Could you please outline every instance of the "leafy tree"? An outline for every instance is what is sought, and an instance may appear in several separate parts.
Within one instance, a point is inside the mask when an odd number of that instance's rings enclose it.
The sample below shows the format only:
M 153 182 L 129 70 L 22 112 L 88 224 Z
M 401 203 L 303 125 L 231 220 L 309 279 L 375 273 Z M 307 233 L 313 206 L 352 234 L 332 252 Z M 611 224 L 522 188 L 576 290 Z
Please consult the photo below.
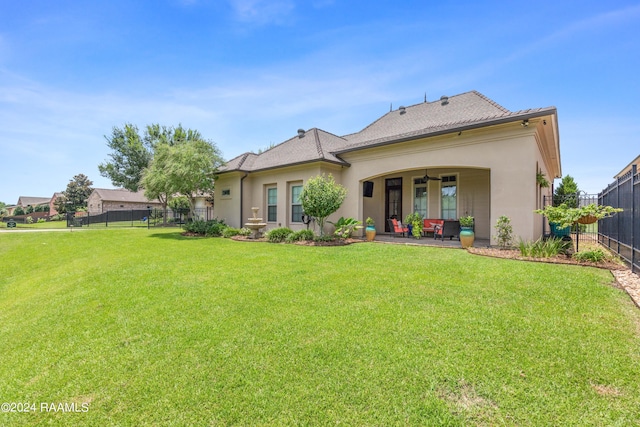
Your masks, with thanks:
M 54 201 L 54 206 L 57 212 L 61 214 L 63 214 L 67 212 L 67 206 L 66 201 L 67 201 L 66 197 L 64 195 L 57 197 Z
M 155 149 L 162 144 L 171 146 L 186 142 L 202 140 L 202 136 L 197 130 L 185 129 L 180 124 L 177 128 L 162 126 L 158 124 L 147 125 L 143 135 L 141 136 L 136 126 L 128 123 L 123 128 L 113 127 L 111 137 L 104 136 L 108 145 L 112 150 L 110 156 L 111 160 L 101 164 L 98 167 L 102 176 L 109 178 L 114 186 L 122 187 L 135 192 L 142 188 L 141 181 L 144 169 L 149 167 L 150 163 L 153 158 Z
M 578 208 L 578 196 L 579 190 L 578 186 L 573 177 L 567 175 L 563 177 L 561 182 L 555 190 L 553 198 L 553 205 L 557 206 L 565 202 L 568 208 Z
M 21 206 L 17 206 L 14 211 L 13 214 L 13 215 L 17 216 L 21 215 L 25 215 L 25 211 L 24 210 Z
M 35 207 L 34 211 L 37 212 L 48 212 L 50 211 L 50 207 L 47 203 L 46 205 L 42 204 L 44 205 L 39 205 Z
M 323 229 L 327 217 L 338 210 L 346 197 L 347 192 L 346 188 L 339 184 L 337 184 L 330 173 L 326 178 L 324 174 L 309 179 L 303 187 L 300 196 L 300 201 L 305 214 L 315 217 L 320 229 L 320 236 L 323 236 Z
M 30 214 L 34 212 L 34 207 L 32 205 L 28 205 L 26 209 L 25 210 L 25 214 Z
M 76 211 L 87 206 L 87 200 L 93 189 L 92 187 L 93 183 L 85 174 L 78 174 L 69 182 L 66 189 L 63 193 L 67 201 L 67 207 L 69 207 Z
M 201 192 L 212 192 L 214 185 L 214 176 L 217 170 L 223 163 L 221 155 L 214 143 L 202 139 L 196 131 L 186 131 L 179 137 L 185 137 L 174 145 L 162 142 L 155 147 L 154 157 L 149 167 L 145 169 L 140 183 L 145 190 L 145 196 L 151 199 L 158 198 L 165 208 L 171 195 L 178 194 L 185 196 L 192 214 L 195 207 L 195 195 Z M 197 137 L 201 139 L 190 139 Z
M 149 141 L 141 138 L 138 132 L 138 128 L 132 124 L 125 124 L 123 129 L 113 127 L 111 137 L 105 136 L 108 146 L 113 150 L 110 155 L 111 161 L 103 163 L 98 166 L 101 175 L 110 179 L 114 186 L 122 187 L 134 192 L 138 190 L 143 169 L 147 167 L 152 157 L 152 146 L 150 146 Z
M 168 203 L 169 207 L 170 207 L 175 210 L 189 210 L 190 208 L 189 202 L 187 197 L 185 196 L 179 195 L 179 196 L 171 198 Z

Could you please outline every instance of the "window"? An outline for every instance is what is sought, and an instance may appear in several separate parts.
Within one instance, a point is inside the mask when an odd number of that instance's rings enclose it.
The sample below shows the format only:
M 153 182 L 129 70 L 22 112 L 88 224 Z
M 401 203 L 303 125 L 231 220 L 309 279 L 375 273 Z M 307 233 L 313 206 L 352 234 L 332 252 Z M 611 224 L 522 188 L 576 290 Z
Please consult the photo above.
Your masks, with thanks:
M 441 197 L 442 219 L 457 219 L 457 176 L 443 176 L 441 183 Z
M 277 188 L 273 187 L 267 189 L 267 222 L 277 222 Z
M 423 178 L 415 178 L 414 181 L 414 197 L 413 201 L 414 211 L 420 214 L 423 218 L 427 218 L 427 181 Z
M 302 189 L 302 185 L 292 185 L 291 188 L 291 222 L 298 223 L 302 223 L 302 217 L 303 213 L 302 206 L 300 200 L 300 196 Z
M 221 191 L 221 198 L 226 199 L 232 198 L 231 197 L 231 192 L 230 188 L 223 188 Z

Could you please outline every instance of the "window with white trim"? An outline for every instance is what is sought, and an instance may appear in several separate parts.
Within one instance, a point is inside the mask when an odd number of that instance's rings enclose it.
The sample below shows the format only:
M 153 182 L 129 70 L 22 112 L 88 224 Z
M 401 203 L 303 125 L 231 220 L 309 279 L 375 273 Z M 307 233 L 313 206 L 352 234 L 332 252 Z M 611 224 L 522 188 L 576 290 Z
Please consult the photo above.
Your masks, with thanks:
M 271 187 L 267 189 L 267 222 L 277 222 L 277 187 Z
M 291 185 L 291 223 L 301 223 L 302 219 L 303 211 L 300 199 L 301 192 L 303 187 L 302 185 Z
M 413 207 L 414 207 L 413 211 L 419 213 L 423 218 L 427 218 L 427 180 L 423 178 L 415 178 L 414 181 Z
M 451 176 L 443 176 L 441 182 L 441 215 L 442 219 L 457 219 L 457 177 L 453 175 Z

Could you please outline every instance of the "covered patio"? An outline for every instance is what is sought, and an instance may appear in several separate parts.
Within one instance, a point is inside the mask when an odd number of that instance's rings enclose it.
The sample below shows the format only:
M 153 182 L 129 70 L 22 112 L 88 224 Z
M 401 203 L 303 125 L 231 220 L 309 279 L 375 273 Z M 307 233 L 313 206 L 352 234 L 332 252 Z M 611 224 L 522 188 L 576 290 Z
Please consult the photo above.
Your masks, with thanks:
M 455 238 L 451 240 L 445 238 L 444 240 L 436 239 L 430 236 L 417 239 L 412 236 L 406 237 L 396 237 L 391 234 L 377 234 L 374 241 L 375 242 L 418 245 L 440 247 L 457 248 L 461 248 L 460 240 Z M 483 248 L 490 247 L 490 239 L 480 239 L 476 237 L 473 246 L 479 248 Z

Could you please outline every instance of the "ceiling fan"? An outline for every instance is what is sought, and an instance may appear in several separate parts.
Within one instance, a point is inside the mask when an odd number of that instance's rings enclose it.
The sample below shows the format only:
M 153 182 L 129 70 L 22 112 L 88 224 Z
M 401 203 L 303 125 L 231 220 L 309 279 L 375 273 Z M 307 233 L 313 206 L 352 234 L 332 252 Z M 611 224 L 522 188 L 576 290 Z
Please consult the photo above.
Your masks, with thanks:
M 428 172 L 425 168 L 425 177 L 424 175 L 423 180 L 427 181 L 430 180 L 434 180 L 439 181 L 442 179 L 437 177 L 432 177 L 428 175 Z

